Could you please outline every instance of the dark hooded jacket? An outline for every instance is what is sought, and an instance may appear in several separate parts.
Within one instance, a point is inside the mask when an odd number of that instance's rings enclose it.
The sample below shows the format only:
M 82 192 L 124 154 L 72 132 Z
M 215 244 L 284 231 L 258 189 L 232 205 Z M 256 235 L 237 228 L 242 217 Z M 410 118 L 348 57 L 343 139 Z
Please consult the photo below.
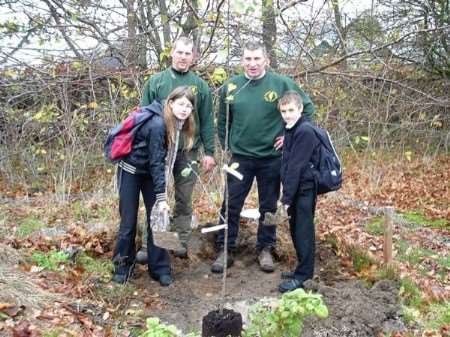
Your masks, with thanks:
M 320 158 L 320 141 L 313 129 L 312 124 L 308 121 L 306 116 L 302 116 L 292 128 L 285 130 L 282 158 L 281 179 L 283 186 L 283 195 L 281 200 L 283 204 L 291 206 L 296 196 L 299 191 L 314 188 L 316 177 L 314 167 L 318 166 Z
M 133 145 L 131 153 L 123 160 L 118 165 L 131 174 L 148 174 L 152 176 L 155 194 L 165 193 L 165 171 L 166 143 L 165 137 L 166 131 L 163 116 L 163 107 L 160 102 L 155 100 L 149 105 L 141 108 L 152 112 L 155 115 L 147 121 L 138 131 L 133 141 Z

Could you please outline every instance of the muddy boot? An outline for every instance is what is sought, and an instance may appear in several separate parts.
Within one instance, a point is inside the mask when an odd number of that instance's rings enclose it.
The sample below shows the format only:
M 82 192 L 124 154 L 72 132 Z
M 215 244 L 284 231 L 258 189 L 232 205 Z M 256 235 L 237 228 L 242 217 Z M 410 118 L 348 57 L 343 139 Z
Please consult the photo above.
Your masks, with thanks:
M 186 243 L 182 243 L 182 247 L 179 249 L 174 250 L 173 253 L 174 256 L 179 258 L 186 259 L 188 258 L 188 250 L 187 245 Z
M 224 269 L 224 252 L 225 251 L 221 250 L 216 259 L 211 266 L 211 271 L 215 273 L 222 273 Z M 232 252 L 228 252 L 227 257 L 227 261 L 226 265 L 228 269 L 230 267 L 233 265 L 234 261 L 233 257 L 231 253 Z
M 296 279 L 291 279 L 291 280 L 280 283 L 278 289 L 280 293 L 283 293 L 287 292 L 292 291 L 299 288 L 303 288 L 303 284 L 298 280 Z
M 173 222 L 171 228 L 171 230 L 177 232 L 182 245 L 186 247 L 187 247 L 187 242 L 189 241 L 192 231 L 191 225 L 192 221 L 192 216 L 178 216 L 173 218 Z
M 264 247 L 261 251 L 258 257 L 258 261 L 260 266 L 260 269 L 264 271 L 265 272 L 273 272 L 275 269 L 272 255 L 271 248 L 269 247 Z
M 130 277 L 132 276 L 134 269 L 134 263 L 132 264 L 127 264 L 126 259 L 127 261 L 127 257 L 122 257 L 118 256 L 120 257 L 116 257 L 113 259 L 114 269 L 114 273 L 112 279 L 112 281 L 119 284 L 123 284 L 127 282 Z
M 136 258 L 136 263 L 144 265 L 146 265 L 148 260 L 147 248 L 146 246 L 142 246 L 138 252 L 137 251 Z

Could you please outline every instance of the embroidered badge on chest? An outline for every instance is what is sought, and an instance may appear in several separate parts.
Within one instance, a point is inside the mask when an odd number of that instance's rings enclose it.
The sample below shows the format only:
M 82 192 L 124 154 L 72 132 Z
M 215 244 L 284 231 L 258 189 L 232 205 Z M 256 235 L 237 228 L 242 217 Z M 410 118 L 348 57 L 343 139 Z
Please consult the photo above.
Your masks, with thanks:
M 275 102 L 278 98 L 278 96 L 276 92 L 271 90 L 269 91 L 267 91 L 264 95 L 264 100 L 267 102 Z
M 190 88 L 193 94 L 196 95 L 197 95 L 198 91 L 198 89 L 196 85 L 191 85 Z

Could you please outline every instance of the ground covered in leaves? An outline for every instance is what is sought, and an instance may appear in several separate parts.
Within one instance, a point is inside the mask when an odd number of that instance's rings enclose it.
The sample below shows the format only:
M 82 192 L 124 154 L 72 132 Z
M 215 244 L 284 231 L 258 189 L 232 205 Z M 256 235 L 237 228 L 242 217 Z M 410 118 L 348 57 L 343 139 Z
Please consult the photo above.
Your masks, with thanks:
M 346 158 L 345 185 L 339 192 L 319 198 L 317 218 L 317 235 L 319 242 L 316 258 L 316 278 L 306 286 L 322 294 L 330 312 L 328 320 L 307 320 L 303 336 L 448 336 L 450 327 L 450 227 L 450 161 L 449 157 L 406 159 L 377 155 L 350 155 Z M 0 203 L 0 336 L 137 336 L 143 331 L 146 317 L 156 316 L 168 323 L 174 324 L 185 332 L 198 331 L 202 317 L 219 306 L 222 289 L 222 276 L 209 273 L 209 267 L 214 257 L 211 238 L 196 232 L 191 242 L 189 260 L 173 258 L 175 283 L 166 289 L 150 279 L 143 265 L 137 268 L 135 277 L 125 286 L 111 285 L 111 252 L 118 220 L 116 198 L 110 191 L 80 194 L 63 203 L 56 195 L 43 194 L 26 197 L 8 189 Z M 263 298 L 279 297 L 276 289 L 280 279 L 279 271 L 294 267 L 295 260 L 286 224 L 279 227 L 277 271 L 268 275 L 258 270 L 254 248 L 255 228 L 253 221 L 243 221 L 236 261 L 227 278 L 226 304 L 244 314 L 249 305 Z M 216 174 L 205 178 L 196 193 L 196 213 L 200 225 L 216 221 L 220 195 L 215 191 L 219 180 Z M 394 208 L 393 224 L 394 262 L 389 268 L 383 265 L 383 239 L 384 209 L 387 205 Z M 256 196 L 252 195 L 245 207 L 256 207 Z

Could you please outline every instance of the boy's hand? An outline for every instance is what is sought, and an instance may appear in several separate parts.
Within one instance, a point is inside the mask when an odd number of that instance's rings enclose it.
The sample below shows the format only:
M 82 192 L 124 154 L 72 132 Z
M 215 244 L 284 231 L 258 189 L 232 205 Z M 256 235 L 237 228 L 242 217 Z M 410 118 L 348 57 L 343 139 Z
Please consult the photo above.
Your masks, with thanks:
M 276 150 L 280 150 L 283 146 L 284 142 L 284 136 L 278 136 L 275 140 L 274 147 Z

